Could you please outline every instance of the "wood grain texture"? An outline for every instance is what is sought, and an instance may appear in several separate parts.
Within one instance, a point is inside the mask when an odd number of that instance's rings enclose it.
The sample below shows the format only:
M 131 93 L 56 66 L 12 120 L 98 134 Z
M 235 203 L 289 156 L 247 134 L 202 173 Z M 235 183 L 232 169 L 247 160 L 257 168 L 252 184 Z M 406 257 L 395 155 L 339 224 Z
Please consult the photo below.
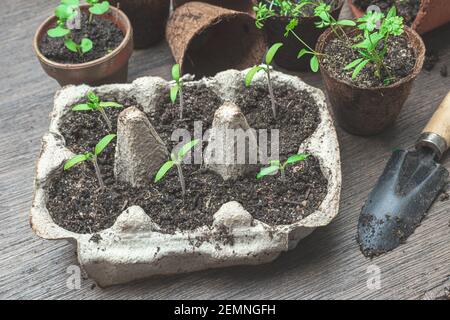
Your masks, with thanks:
M 0 299 L 152 299 L 317 299 L 396 298 L 411 299 L 420 298 L 447 283 L 450 275 L 450 201 L 436 201 L 425 220 L 407 242 L 392 253 L 370 260 L 363 257 L 355 240 L 357 220 L 362 205 L 394 148 L 412 146 L 434 111 L 450 88 L 450 79 L 439 76 L 439 67 L 445 63 L 450 67 L 450 25 L 428 36 L 426 40 L 442 46 L 440 61 L 434 71 L 421 73 L 395 127 L 380 136 L 365 138 L 352 136 L 338 129 L 342 157 L 343 183 L 341 207 L 338 217 L 328 226 L 318 230 L 301 242 L 295 250 L 286 253 L 271 264 L 253 267 L 238 267 L 200 272 L 164 278 L 156 278 L 106 289 L 91 288 L 92 280 L 84 279 L 80 290 L 69 290 L 66 285 L 68 267 L 77 264 L 74 245 L 61 241 L 53 242 L 40 239 L 33 234 L 27 221 L 31 202 L 35 164 L 40 148 L 40 141 L 49 124 L 48 115 L 51 109 L 54 92 L 59 88 L 56 82 L 45 75 L 31 49 L 31 39 L 36 28 L 52 10 L 55 1 L 41 0 L 4 0 L 0 9 L 1 68 L 0 91 Z M 170 78 L 170 66 L 173 62 L 167 44 L 163 42 L 148 50 L 135 52 L 130 64 L 130 80 L 148 74 Z M 378 290 L 366 289 L 368 265 L 377 265 L 381 271 L 382 288 Z M 299 74 L 308 83 L 322 88 L 320 75 Z M 450 169 L 450 156 L 443 164 Z

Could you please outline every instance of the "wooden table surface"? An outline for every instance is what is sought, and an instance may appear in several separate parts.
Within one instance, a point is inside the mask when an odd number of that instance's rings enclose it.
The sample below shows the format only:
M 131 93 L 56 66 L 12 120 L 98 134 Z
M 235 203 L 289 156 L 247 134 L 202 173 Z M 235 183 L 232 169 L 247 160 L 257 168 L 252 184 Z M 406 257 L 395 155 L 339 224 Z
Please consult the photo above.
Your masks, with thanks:
M 58 87 L 55 81 L 44 74 L 32 50 L 31 42 L 35 29 L 52 11 L 57 1 L 41 0 L 3 0 L 0 9 L 1 68 L 0 89 L 0 298 L 15 299 L 119 299 L 329 299 L 384 298 L 395 299 L 434 298 L 442 295 L 446 287 L 450 287 L 450 201 L 436 201 L 426 218 L 406 243 L 393 252 L 372 260 L 367 259 L 360 253 L 355 237 L 359 212 L 369 192 L 374 185 L 393 149 L 411 146 L 441 100 L 450 89 L 450 78 L 440 77 L 439 70 L 444 63 L 450 68 L 450 25 L 426 37 L 427 41 L 441 47 L 439 64 L 431 72 L 423 71 L 416 82 L 413 90 L 395 126 L 383 135 L 367 138 L 352 136 L 338 128 L 342 160 L 343 185 L 339 214 L 329 226 L 317 230 L 291 251 L 284 253 L 272 263 L 259 266 L 218 269 L 149 280 L 103 289 L 94 286 L 91 280 L 83 278 L 80 289 L 69 289 L 66 284 L 68 277 L 67 268 L 77 263 L 74 246 L 64 241 L 51 242 L 35 236 L 29 226 L 29 211 L 32 197 L 35 163 L 39 153 L 42 137 L 48 128 L 53 96 Z M 148 74 L 168 78 L 173 60 L 165 41 L 150 49 L 136 52 L 131 60 L 129 81 Z M 369 267 L 374 265 L 380 269 L 381 289 L 369 289 L 367 285 Z M 322 87 L 320 75 L 298 74 L 307 82 L 315 86 Z M 450 156 L 443 164 L 450 169 Z M 344 15 L 348 14 L 348 9 L 344 8 Z

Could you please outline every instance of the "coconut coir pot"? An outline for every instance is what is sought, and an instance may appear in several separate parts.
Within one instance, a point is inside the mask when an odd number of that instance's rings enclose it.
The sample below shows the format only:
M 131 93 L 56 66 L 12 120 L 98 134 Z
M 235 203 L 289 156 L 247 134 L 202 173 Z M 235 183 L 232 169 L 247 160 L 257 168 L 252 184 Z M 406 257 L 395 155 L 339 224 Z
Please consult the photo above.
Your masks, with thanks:
M 291 19 L 290 17 L 276 16 L 268 19 L 264 27 L 269 44 L 271 45 L 275 43 L 282 42 L 284 46 L 279 49 L 275 58 L 276 64 L 288 70 L 301 71 L 308 71 L 310 67 L 309 59 L 298 59 L 297 57 L 300 50 L 306 48 L 290 33 L 286 38 L 284 35 L 286 31 L 286 27 Z M 316 28 L 315 23 L 320 20 L 316 17 L 303 17 L 299 19 L 299 24 L 293 31 L 308 44 L 313 49 L 316 45 L 317 41 L 323 30 Z M 340 1 L 338 6 L 331 12 L 332 16 L 336 19 L 338 18 L 344 2 Z
M 334 78 L 320 62 L 320 68 L 326 90 L 333 109 L 334 115 L 340 126 L 350 133 L 358 135 L 372 135 L 380 133 L 393 124 L 397 118 L 405 102 L 408 97 L 415 79 L 420 72 L 424 63 L 425 47 L 423 41 L 417 33 L 409 27 L 405 27 L 405 31 L 404 35 L 413 48 L 416 56 L 416 63 L 411 73 L 397 82 L 388 86 L 372 88 L 361 88 L 345 81 Z M 316 50 L 322 53 L 327 43 L 335 37 L 331 29 L 327 29 L 319 38 Z
M 174 8 L 176 8 L 188 2 L 196 1 L 203 2 L 214 5 L 223 7 L 229 9 L 246 12 L 252 12 L 252 8 L 255 2 L 255 0 L 173 0 L 173 4 Z
M 166 30 L 166 37 L 175 59 L 181 66 L 183 73 L 194 73 L 197 77 L 214 75 L 218 72 L 228 69 L 243 69 L 261 63 L 266 50 L 266 44 L 264 33 L 256 28 L 254 18 L 245 13 L 227 9 L 200 2 L 189 2 L 175 10 L 169 19 Z
M 124 38 L 122 42 L 118 47 L 108 54 L 99 59 L 84 63 L 76 64 L 67 64 L 55 62 L 45 57 L 41 52 L 39 48 L 39 43 L 46 32 L 55 25 L 56 20 L 55 16 L 50 17 L 40 25 L 34 37 L 33 46 L 35 52 L 45 72 L 51 77 L 58 81 L 61 86 L 72 84 L 76 85 L 80 84 L 97 85 L 115 83 L 123 83 L 127 82 L 128 70 L 128 63 L 133 51 L 133 30 L 129 20 L 123 12 L 111 6 L 110 10 L 100 18 L 113 21 L 124 34 Z M 89 5 L 83 5 L 79 7 L 83 11 L 87 11 Z
M 420 34 L 423 34 L 439 27 L 445 24 L 450 22 L 450 2 L 447 0 L 421 0 L 421 3 L 419 11 L 412 25 L 412 29 L 416 31 Z M 348 0 L 351 10 L 355 17 L 359 18 L 364 15 L 364 11 L 360 8 L 354 5 L 352 0 Z
M 132 24 L 134 37 L 134 47 L 137 49 L 147 48 L 163 39 L 166 25 L 170 10 L 170 1 L 166 0 L 111 0 L 110 3 L 124 11 Z

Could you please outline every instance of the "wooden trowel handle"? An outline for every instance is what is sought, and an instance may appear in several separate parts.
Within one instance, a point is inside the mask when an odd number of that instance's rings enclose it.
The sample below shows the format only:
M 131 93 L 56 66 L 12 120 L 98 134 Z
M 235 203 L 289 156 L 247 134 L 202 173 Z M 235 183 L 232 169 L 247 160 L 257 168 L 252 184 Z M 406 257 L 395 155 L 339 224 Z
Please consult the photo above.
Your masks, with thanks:
M 426 146 L 432 148 L 436 153 L 439 159 L 450 146 L 450 92 L 449 92 L 433 115 L 425 128 L 422 132 L 421 136 L 417 144 L 421 146 Z

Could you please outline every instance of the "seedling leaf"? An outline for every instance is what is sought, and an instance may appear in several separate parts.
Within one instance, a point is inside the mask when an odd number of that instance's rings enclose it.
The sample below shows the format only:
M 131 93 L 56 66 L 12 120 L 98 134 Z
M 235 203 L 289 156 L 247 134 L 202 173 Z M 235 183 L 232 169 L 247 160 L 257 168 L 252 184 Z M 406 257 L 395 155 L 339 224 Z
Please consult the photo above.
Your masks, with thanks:
M 75 156 L 66 162 L 64 166 L 64 170 L 68 170 L 69 169 L 75 165 L 81 162 L 88 160 L 88 156 L 85 154 L 81 154 Z
M 177 83 L 180 79 L 180 66 L 179 64 L 175 64 L 174 66 L 173 64 L 172 71 L 172 75 L 173 81 L 174 79 Z
M 272 166 L 268 167 L 261 169 L 259 173 L 258 173 L 256 177 L 257 179 L 261 179 L 263 177 L 278 171 L 279 170 L 279 166 Z
M 159 170 L 156 175 L 155 178 L 154 182 L 156 183 L 162 179 L 165 175 L 174 165 L 175 164 L 173 160 L 172 162 L 171 160 L 164 163 L 164 164 Z
M 71 51 L 77 53 L 78 53 L 78 45 L 71 39 L 65 39 L 64 42 L 65 46 Z
M 61 4 L 73 6 L 79 6 L 80 3 L 79 0 L 61 0 Z
M 195 139 L 184 145 L 183 146 L 178 152 L 178 160 L 181 161 L 192 148 L 200 142 L 200 140 L 199 139 Z
M 60 26 L 56 27 L 52 29 L 49 29 L 47 32 L 48 36 L 55 38 L 62 37 L 70 33 L 70 30 L 62 27 Z
M 100 154 L 107 146 L 116 136 L 116 134 L 110 134 L 106 136 L 99 141 L 95 148 L 95 154 L 96 156 Z
M 301 161 L 305 160 L 308 156 L 309 155 L 303 154 L 297 154 L 292 156 L 291 156 L 286 160 L 285 165 L 290 164 L 292 164 Z
M 349 70 L 354 68 L 361 63 L 364 59 L 365 58 L 360 58 L 358 59 L 357 59 L 350 63 L 346 66 L 345 65 L 344 70 Z
M 248 88 L 249 87 L 253 79 L 257 72 L 258 72 L 264 69 L 263 67 L 259 66 L 255 66 L 249 70 L 246 76 L 245 80 L 245 84 Z
M 362 70 L 370 61 L 371 60 L 365 60 L 359 64 L 355 69 L 352 75 L 352 78 L 355 79 L 356 77 Z
M 306 54 L 311 53 L 306 49 L 304 48 L 300 50 L 297 56 L 298 60 L 299 59 L 305 55 Z
M 267 65 L 269 65 L 271 64 L 273 59 L 277 52 L 283 45 L 283 43 L 276 43 L 270 47 L 266 55 L 265 60 Z
M 89 12 L 95 15 L 101 15 L 105 13 L 109 10 L 109 2 L 107 1 L 102 1 L 104 2 L 94 4 L 94 5 L 89 8 Z
M 100 107 L 107 108 L 109 107 L 114 108 L 122 108 L 123 106 L 124 105 L 114 102 L 101 102 L 99 103 Z
M 86 53 L 93 49 L 93 44 L 91 40 L 87 38 L 83 38 L 80 45 L 82 53 Z
M 315 55 L 311 58 L 310 63 L 311 70 L 314 72 L 317 72 L 319 69 L 319 63 L 318 59 L 316 55 Z
M 170 92 L 170 98 L 172 102 L 173 103 L 177 102 L 176 101 L 179 90 L 179 86 L 177 85 L 173 85 L 175 86 L 171 87 Z
M 93 109 L 87 104 L 79 104 L 75 106 L 72 109 L 72 111 L 89 111 Z
M 343 19 L 345 20 L 338 20 L 337 23 L 338 25 L 345 26 L 356 26 L 356 25 L 355 21 L 351 20 L 347 20 Z

